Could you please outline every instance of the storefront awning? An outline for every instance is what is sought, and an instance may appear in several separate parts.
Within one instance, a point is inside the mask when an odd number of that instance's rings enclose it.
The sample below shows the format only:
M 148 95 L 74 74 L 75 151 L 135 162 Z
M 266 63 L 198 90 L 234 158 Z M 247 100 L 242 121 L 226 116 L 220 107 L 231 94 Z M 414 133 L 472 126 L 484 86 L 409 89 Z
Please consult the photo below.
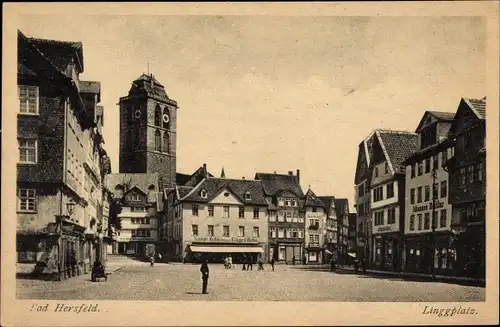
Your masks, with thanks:
M 348 255 L 354 258 L 356 258 L 356 253 L 348 253 Z
M 218 246 L 190 246 L 190 250 L 191 252 L 214 253 L 262 253 L 264 252 L 262 248 L 260 247 L 240 247 Z

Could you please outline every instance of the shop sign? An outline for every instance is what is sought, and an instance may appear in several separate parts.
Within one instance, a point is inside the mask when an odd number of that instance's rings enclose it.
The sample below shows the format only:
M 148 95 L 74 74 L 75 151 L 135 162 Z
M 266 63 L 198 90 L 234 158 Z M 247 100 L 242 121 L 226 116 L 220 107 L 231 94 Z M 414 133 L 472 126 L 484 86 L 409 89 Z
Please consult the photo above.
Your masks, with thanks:
M 429 204 L 421 205 L 417 205 L 413 206 L 413 212 L 420 212 L 430 210 L 434 209 L 433 208 L 433 204 L 431 201 Z M 435 208 L 437 209 L 445 207 L 444 206 L 444 202 L 438 201 L 437 200 Z
M 194 237 L 194 242 L 205 242 L 209 243 L 210 242 L 233 242 L 240 243 L 255 242 L 259 242 L 258 238 L 246 237 L 227 237 L 223 238 L 219 237 Z
M 385 232 L 392 231 L 392 227 L 390 226 L 384 226 L 376 228 L 376 231 L 379 232 Z

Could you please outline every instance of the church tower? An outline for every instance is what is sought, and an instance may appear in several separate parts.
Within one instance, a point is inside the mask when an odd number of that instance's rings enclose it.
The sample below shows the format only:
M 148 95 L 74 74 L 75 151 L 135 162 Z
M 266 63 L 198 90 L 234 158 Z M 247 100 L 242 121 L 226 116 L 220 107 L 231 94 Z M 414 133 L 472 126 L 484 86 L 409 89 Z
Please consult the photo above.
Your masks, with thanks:
M 139 78 L 133 81 L 127 97 L 121 97 L 119 101 L 120 113 L 120 150 L 119 173 L 159 173 L 160 188 L 174 187 L 176 175 L 176 121 L 178 105 L 176 101 L 169 98 L 163 86 L 151 75 L 142 74 Z

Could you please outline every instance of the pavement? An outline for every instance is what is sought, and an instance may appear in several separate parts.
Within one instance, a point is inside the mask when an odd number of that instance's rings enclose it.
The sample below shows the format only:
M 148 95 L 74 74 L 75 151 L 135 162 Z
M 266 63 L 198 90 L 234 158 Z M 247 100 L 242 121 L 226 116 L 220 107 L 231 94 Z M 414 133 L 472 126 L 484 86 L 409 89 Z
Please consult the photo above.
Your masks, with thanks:
M 17 299 L 96 300 L 198 300 L 221 301 L 330 301 L 363 302 L 453 302 L 485 301 L 485 288 L 444 283 L 433 281 L 410 281 L 397 277 L 354 274 L 346 271 L 335 273 L 329 272 L 325 266 L 300 266 L 276 265 L 274 273 L 267 264 L 264 271 L 257 271 L 255 265 L 253 271 L 242 271 L 240 266 L 235 269 L 228 270 L 221 264 L 209 264 L 210 274 L 208 290 L 209 294 L 201 295 L 201 278 L 198 265 L 184 264 L 156 263 L 154 267 L 150 267 L 148 262 L 143 262 L 124 257 L 108 258 L 108 270 L 111 274 L 107 281 L 91 282 L 88 274 L 75 277 L 61 282 L 17 280 Z

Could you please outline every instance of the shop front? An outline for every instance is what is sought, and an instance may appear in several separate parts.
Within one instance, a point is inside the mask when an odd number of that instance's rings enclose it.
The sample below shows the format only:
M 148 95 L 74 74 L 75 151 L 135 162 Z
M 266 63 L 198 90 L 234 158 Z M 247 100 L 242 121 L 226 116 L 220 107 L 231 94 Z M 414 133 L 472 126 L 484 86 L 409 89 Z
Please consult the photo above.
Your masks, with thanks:
M 456 252 L 453 247 L 453 243 L 451 233 L 446 231 L 439 231 L 434 234 L 430 233 L 419 235 L 407 235 L 405 239 L 405 265 L 404 269 L 406 272 L 425 273 L 429 274 L 433 273 L 441 275 L 453 275 L 456 256 Z
M 247 262 L 249 261 L 255 264 L 260 257 L 265 262 L 265 244 L 253 241 L 239 242 L 211 242 L 194 242 L 186 245 L 184 262 L 189 263 L 199 263 L 207 261 L 210 263 L 223 263 L 225 258 L 230 256 L 234 264 Z
M 307 263 L 316 264 L 320 264 L 324 262 L 323 257 L 323 249 L 318 246 L 310 246 L 306 248 L 307 258 Z
M 401 257 L 401 237 L 399 232 L 393 232 L 385 234 L 374 235 L 374 245 L 375 249 L 374 260 L 374 265 L 375 269 L 385 270 L 392 271 L 398 271 L 402 268 L 400 267 Z
M 302 242 L 291 241 L 285 240 L 278 240 L 269 244 L 269 258 L 274 258 L 275 262 L 280 263 L 293 264 L 294 260 L 297 263 L 302 262 L 305 256 L 303 244 Z

